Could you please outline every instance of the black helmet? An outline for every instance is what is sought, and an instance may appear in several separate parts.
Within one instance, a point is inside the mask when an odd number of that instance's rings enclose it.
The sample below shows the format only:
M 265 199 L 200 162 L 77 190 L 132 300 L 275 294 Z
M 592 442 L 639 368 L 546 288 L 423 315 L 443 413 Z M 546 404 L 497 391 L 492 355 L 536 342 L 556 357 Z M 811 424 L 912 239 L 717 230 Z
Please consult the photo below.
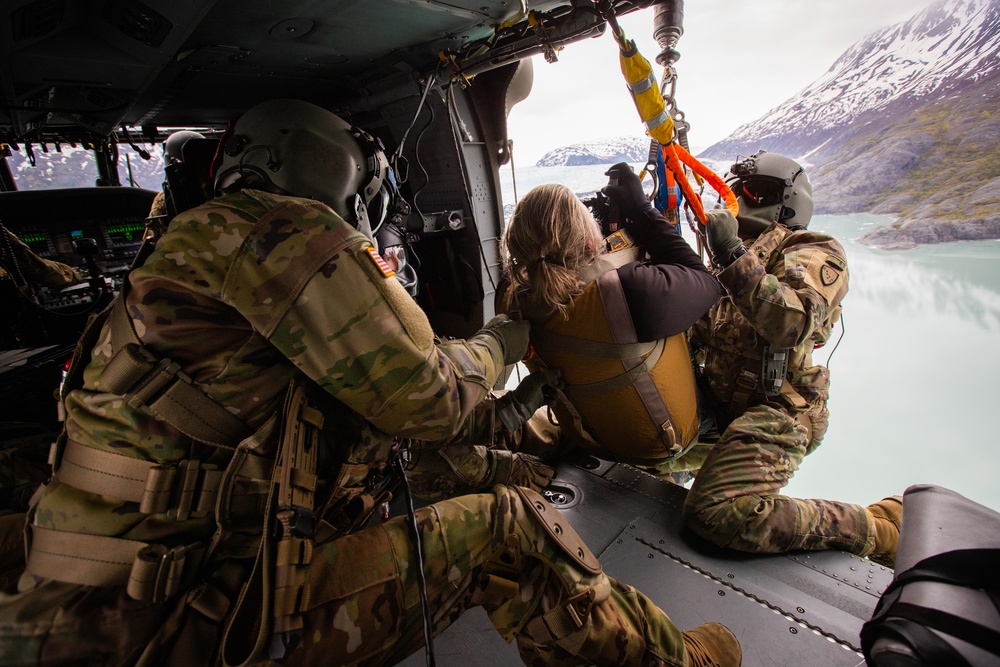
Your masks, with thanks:
M 272 192 L 314 199 L 322 202 L 371 238 L 392 208 L 396 194 L 395 181 L 381 142 L 366 132 L 349 124 L 331 112 L 305 101 L 289 99 L 279 99 L 262 103 L 250 109 L 237 121 L 223 147 L 223 158 L 215 180 L 217 194 L 230 191 L 237 187 L 253 187 Z
M 165 161 L 169 165 L 183 162 L 183 148 L 187 141 L 193 139 L 205 139 L 204 135 L 198 132 L 189 130 L 182 130 L 171 133 L 165 140 L 163 144 L 163 149 Z
M 760 150 L 753 155 L 733 164 L 730 170 L 733 178 L 728 182 L 739 199 L 741 209 L 764 209 L 775 207 L 773 219 L 791 228 L 807 228 L 813 212 L 812 187 L 803 167 L 794 160 L 782 155 Z

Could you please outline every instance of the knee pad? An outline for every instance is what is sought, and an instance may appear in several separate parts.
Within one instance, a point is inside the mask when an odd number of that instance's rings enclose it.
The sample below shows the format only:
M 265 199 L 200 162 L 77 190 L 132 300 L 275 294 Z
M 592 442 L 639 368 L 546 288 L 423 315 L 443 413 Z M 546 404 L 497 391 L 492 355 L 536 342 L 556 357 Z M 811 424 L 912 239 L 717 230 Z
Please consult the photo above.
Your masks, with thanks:
M 585 638 L 592 608 L 610 597 L 610 583 L 597 558 L 564 517 L 538 493 L 523 487 L 498 486 L 493 488 L 498 498 L 494 538 L 495 552 L 487 562 L 473 601 L 490 611 L 517 599 L 524 574 L 529 568 L 524 567 L 523 558 L 539 560 L 551 576 L 545 577 L 545 590 L 532 609 L 525 608 L 519 612 L 522 616 L 508 626 L 509 632 L 501 631 L 509 639 L 519 631 L 539 645 L 561 644 L 568 649 Z M 542 596 L 548 601 L 541 605 Z

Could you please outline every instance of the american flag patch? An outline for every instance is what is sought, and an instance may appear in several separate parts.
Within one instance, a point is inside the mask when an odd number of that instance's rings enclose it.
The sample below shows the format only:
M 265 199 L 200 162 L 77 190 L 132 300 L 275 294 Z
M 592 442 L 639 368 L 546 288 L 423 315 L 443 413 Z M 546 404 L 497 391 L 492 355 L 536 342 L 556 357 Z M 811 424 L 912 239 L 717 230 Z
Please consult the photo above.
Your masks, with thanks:
M 396 274 L 379 254 L 374 247 L 368 247 L 367 251 L 370 256 L 382 274 L 386 277 L 391 277 Z

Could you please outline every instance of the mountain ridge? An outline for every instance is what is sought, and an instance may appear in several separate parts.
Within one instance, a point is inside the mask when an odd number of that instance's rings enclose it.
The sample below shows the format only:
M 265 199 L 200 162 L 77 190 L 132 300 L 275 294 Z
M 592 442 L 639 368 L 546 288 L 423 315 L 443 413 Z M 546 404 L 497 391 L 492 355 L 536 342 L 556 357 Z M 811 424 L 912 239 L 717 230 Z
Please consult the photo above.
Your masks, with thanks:
M 862 238 L 862 242 L 886 248 L 909 248 L 916 244 L 1000 237 L 1000 100 L 1000 0 L 941 0 L 905 21 L 867 35 L 844 52 L 820 78 L 789 99 L 701 153 L 699 157 L 719 159 L 755 152 L 759 148 L 795 156 L 809 169 L 818 213 L 883 213 L 899 217 L 890 227 L 877 229 Z
M 612 164 L 620 162 L 645 162 L 648 156 L 649 137 L 615 137 L 577 143 L 557 148 L 548 152 L 537 161 L 535 166 L 542 167 L 567 166 L 579 166 L 601 164 Z

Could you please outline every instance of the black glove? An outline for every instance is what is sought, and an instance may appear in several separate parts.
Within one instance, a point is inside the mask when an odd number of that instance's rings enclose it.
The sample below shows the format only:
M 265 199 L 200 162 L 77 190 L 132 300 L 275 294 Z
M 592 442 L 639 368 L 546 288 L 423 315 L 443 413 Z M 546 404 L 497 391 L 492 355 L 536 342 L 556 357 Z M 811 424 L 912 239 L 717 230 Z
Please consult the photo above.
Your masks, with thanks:
M 515 364 L 525 357 L 528 350 L 530 323 L 526 320 L 512 320 L 504 315 L 499 315 L 490 320 L 477 335 L 489 335 L 496 339 L 500 344 L 503 350 L 503 360 L 505 365 Z
M 521 453 L 516 453 L 505 450 L 489 450 L 491 461 L 492 472 L 489 482 L 490 487 L 496 484 L 523 486 L 538 491 L 548 485 L 550 480 L 555 474 L 555 470 L 537 457 Z
M 707 216 L 706 228 L 707 242 L 713 261 L 717 266 L 724 267 L 729 265 L 735 259 L 735 255 L 740 249 L 744 248 L 742 240 L 738 236 L 739 225 L 737 220 L 728 209 L 715 209 L 706 212 Z
M 513 433 L 520 429 L 536 410 L 543 405 L 553 402 L 557 395 L 554 389 L 560 389 L 563 385 L 560 369 L 549 369 L 533 373 L 524 378 L 515 389 L 508 392 L 495 400 L 494 404 L 497 416 L 508 433 Z
M 632 170 L 631 166 L 624 162 L 612 166 L 606 173 L 613 182 L 604 188 L 603 192 L 616 203 L 623 218 L 636 222 L 643 221 L 656 216 L 652 213 L 653 208 L 645 194 L 638 176 Z

